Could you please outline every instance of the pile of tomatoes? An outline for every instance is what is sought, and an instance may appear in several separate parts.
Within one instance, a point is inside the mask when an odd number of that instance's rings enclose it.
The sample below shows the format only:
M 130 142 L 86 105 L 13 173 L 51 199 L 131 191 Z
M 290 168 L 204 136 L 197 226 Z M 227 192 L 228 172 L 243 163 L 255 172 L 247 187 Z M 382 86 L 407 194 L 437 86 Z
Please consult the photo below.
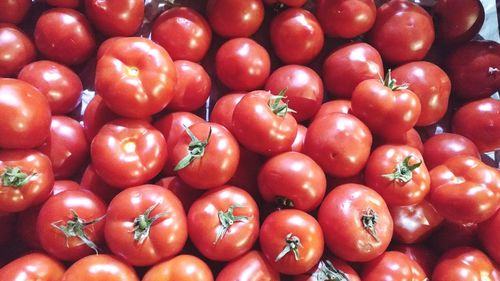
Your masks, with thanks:
M 498 158 L 500 147 L 500 101 L 494 95 L 500 87 L 500 43 L 476 39 L 486 16 L 480 0 L 437 0 L 434 6 L 423 7 L 407 0 L 380 1 L 368 0 L 208 0 L 204 1 L 82 0 L 9 0 L 0 2 L 0 266 L 0 281 L 79 281 L 270 281 L 285 280 L 302 281 L 351 280 L 445 281 L 500 280 L 500 176 Z

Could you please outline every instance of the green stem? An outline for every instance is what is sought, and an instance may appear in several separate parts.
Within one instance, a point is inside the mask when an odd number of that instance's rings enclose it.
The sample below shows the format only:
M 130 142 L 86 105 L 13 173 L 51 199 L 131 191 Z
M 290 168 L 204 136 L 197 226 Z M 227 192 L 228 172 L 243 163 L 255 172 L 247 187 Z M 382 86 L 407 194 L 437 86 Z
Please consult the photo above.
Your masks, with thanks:
M 169 212 L 163 212 L 156 215 L 150 218 L 151 212 L 158 206 L 160 202 L 158 202 L 148 208 L 144 213 L 135 218 L 133 222 L 134 224 L 134 240 L 138 242 L 138 244 L 142 244 L 146 240 L 149 235 L 152 224 L 157 220 L 167 215 Z
M 200 141 L 192 132 L 188 127 L 184 126 L 185 130 L 190 137 L 191 141 L 188 146 L 188 154 L 184 158 L 180 160 L 178 164 L 175 166 L 174 171 L 180 170 L 186 167 L 197 158 L 203 157 L 205 149 L 209 142 L 211 136 L 212 130 L 210 126 L 209 132 L 207 137 L 204 141 Z
M 381 83 L 385 86 L 389 88 L 393 91 L 404 90 L 402 89 L 406 89 L 410 86 L 406 83 L 399 85 L 395 84 L 397 83 L 396 79 L 393 79 L 391 75 L 391 69 L 389 69 L 385 77 L 386 78 L 382 78 L 379 73 L 379 79 Z
M 285 246 L 275 259 L 275 262 L 277 262 L 283 258 L 284 256 L 290 252 L 293 252 L 296 261 L 300 260 L 298 247 L 303 247 L 300 241 L 300 237 L 295 236 L 291 233 L 289 233 L 285 238 Z
M 364 229 L 374 238 L 376 242 L 380 242 L 375 227 L 378 221 L 378 214 L 372 209 L 371 208 L 367 208 L 363 213 L 361 219 Z
M 1 181 L 3 186 L 8 187 L 20 188 L 27 184 L 36 174 L 35 172 L 34 172 L 30 174 L 29 175 L 25 173 L 18 167 L 6 167 L 6 170 L 1 174 L 0 175 Z
M 217 229 L 216 239 L 213 244 L 215 244 L 221 240 L 222 240 L 224 236 L 231 226 L 236 222 L 245 222 L 249 221 L 247 216 L 235 216 L 234 213 L 234 208 L 244 208 L 244 206 L 231 205 L 226 212 L 224 212 L 220 210 L 218 212 L 218 216 L 220 224 Z
M 316 281 L 349 281 L 348 277 L 347 276 L 344 272 L 339 269 L 335 268 L 329 260 L 325 259 L 319 262 L 317 270 L 312 274 Z
M 393 173 L 386 174 L 382 175 L 383 177 L 387 178 L 392 181 L 396 180 L 401 182 L 406 183 L 412 180 L 413 171 L 422 165 L 422 161 L 419 162 L 415 164 L 410 165 L 409 163 L 410 159 L 411 161 L 412 155 L 406 157 L 403 161 L 403 162 L 397 164 Z
M 288 112 L 297 112 L 289 108 L 288 103 L 280 103 L 285 96 L 284 96 L 288 88 L 284 88 L 284 89 L 280 91 L 278 95 L 271 95 L 268 102 L 269 106 L 273 113 L 280 117 L 284 117 Z

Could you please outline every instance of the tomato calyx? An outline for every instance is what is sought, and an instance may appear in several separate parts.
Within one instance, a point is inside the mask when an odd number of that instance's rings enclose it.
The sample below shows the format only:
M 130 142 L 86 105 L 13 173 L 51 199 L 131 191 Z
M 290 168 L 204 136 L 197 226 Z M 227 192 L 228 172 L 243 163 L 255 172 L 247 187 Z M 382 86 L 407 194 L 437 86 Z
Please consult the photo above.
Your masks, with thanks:
M 339 269 L 335 268 L 332 263 L 328 260 L 324 259 L 325 260 L 320 260 L 317 270 L 311 275 L 318 281 L 349 281 L 348 277 L 347 276 L 344 272 Z
M 234 208 L 244 208 L 244 206 L 235 205 L 231 205 L 227 210 L 226 212 L 225 212 L 221 210 L 218 211 L 218 216 L 220 224 L 217 229 L 216 234 L 216 239 L 213 244 L 215 244 L 222 240 L 224 236 L 232 225 L 236 222 L 247 222 L 249 217 L 245 216 L 235 216 L 233 212 L 234 212 Z
M 377 234 L 375 227 L 378 221 L 378 215 L 373 209 L 369 208 L 367 208 L 367 209 L 363 211 L 361 218 L 362 223 L 365 230 L 374 238 L 376 242 L 380 241 Z
M 201 141 L 196 137 L 188 127 L 184 126 L 185 130 L 190 137 L 191 141 L 188 146 L 189 153 L 182 159 L 179 162 L 175 167 L 174 170 L 175 171 L 181 170 L 187 166 L 197 158 L 203 157 L 205 151 L 205 147 L 207 146 L 211 136 L 212 130 L 210 126 L 209 131 L 207 138 L 205 140 Z
M 422 162 L 422 161 L 419 162 L 412 165 L 409 164 L 410 159 L 411 161 L 412 156 L 410 155 L 405 158 L 402 163 L 398 163 L 396 166 L 395 171 L 392 173 L 381 175 L 386 178 L 387 178 L 392 181 L 396 180 L 400 182 L 406 183 L 410 181 L 412 179 L 412 175 L 414 170 L 421 166 Z
M 500 72 L 500 69 L 499 69 L 495 67 L 489 67 L 488 70 L 489 75 L 496 76 L 497 73 Z
M 66 225 L 59 225 L 57 224 L 63 221 L 52 222 L 51 226 L 62 232 L 66 238 L 67 247 L 69 247 L 68 243 L 68 239 L 73 237 L 77 237 L 97 254 L 99 250 L 97 246 L 87 235 L 84 230 L 88 226 L 96 223 L 102 220 L 105 216 L 105 215 L 95 219 L 87 222 L 80 218 L 74 210 L 70 210 L 73 216 L 71 219 L 66 222 Z
M 279 196 L 275 198 L 275 201 L 278 209 L 290 209 L 294 207 L 295 206 L 292 200 L 285 197 Z
M 291 233 L 290 233 L 286 235 L 285 240 L 285 246 L 275 259 L 275 262 L 277 262 L 283 258 L 284 256 L 290 252 L 293 252 L 296 261 L 300 260 L 299 252 L 298 248 L 300 247 L 302 248 L 303 247 L 300 241 L 300 238 L 296 236 Z
M 0 175 L 2 186 L 17 188 L 20 188 L 27 184 L 36 174 L 35 172 L 34 172 L 29 175 L 25 173 L 18 167 L 7 167 L 5 171 L 1 174 Z
M 396 79 L 393 79 L 391 75 L 391 69 L 389 69 L 385 77 L 383 79 L 379 73 L 379 79 L 382 84 L 387 87 L 393 91 L 403 90 L 408 88 L 409 86 L 410 85 L 406 83 L 399 85 L 397 85 L 397 83 Z
M 295 112 L 293 109 L 289 108 L 288 103 L 286 103 L 280 104 L 280 101 L 284 98 L 285 98 L 284 94 L 286 93 L 287 89 L 288 88 L 284 88 L 284 89 L 280 91 L 278 95 L 271 95 L 268 102 L 269 106 L 273 113 L 280 117 L 284 117 L 288 112 Z
M 163 212 L 156 215 L 150 218 L 151 212 L 158 206 L 160 202 L 156 202 L 156 203 L 149 207 L 145 212 L 134 219 L 133 223 L 134 227 L 133 232 L 134 230 L 134 240 L 138 242 L 138 244 L 142 244 L 146 240 L 149 235 L 152 224 L 157 220 L 167 215 L 169 212 Z

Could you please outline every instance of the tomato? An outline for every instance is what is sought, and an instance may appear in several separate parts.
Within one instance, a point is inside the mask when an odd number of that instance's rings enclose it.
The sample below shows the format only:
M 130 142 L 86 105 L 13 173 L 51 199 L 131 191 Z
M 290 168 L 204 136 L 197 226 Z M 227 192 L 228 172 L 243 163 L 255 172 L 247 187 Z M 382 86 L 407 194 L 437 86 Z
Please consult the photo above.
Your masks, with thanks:
M 413 62 L 397 67 L 392 73 L 392 77 L 397 80 L 399 84 L 409 84 L 408 89 L 417 95 L 421 104 L 421 113 L 415 126 L 426 126 L 438 122 L 445 114 L 448 107 L 448 101 L 451 89 L 451 83 L 447 74 L 440 68 L 436 65 L 425 61 L 420 61 L 418 62 Z
M 485 12 L 480 0 L 456 1 L 458 0 L 437 0 L 432 9 L 436 31 L 436 38 L 440 43 L 452 46 L 456 46 L 469 41 L 480 31 L 485 19 Z
M 62 192 L 49 198 L 42 207 L 39 213 L 37 221 L 37 235 L 43 248 L 46 252 L 60 260 L 71 261 L 75 261 L 93 253 L 98 251 L 98 246 L 104 239 L 104 217 L 106 213 L 106 207 L 101 199 L 89 191 L 81 189 Z
M 60 280 L 65 270 L 63 266 L 56 260 L 47 255 L 40 253 L 33 253 L 21 257 L 11 262 L 0 269 L 0 280 L 8 281 L 12 280 L 21 281 L 28 281 L 32 280 L 43 281 L 53 281 Z
M 30 207 L 44 202 L 49 196 L 53 186 L 54 180 L 50 159 L 41 153 L 33 150 L 4 150 L 0 152 L 0 212 L 19 212 L 25 210 Z
M 52 195 L 55 195 L 64 191 L 71 190 L 78 190 L 81 188 L 80 184 L 74 181 L 70 180 L 58 180 L 54 182 L 53 190 L 52 191 Z
M 328 101 L 322 104 L 318 111 L 312 120 L 313 121 L 321 118 L 335 112 L 349 114 L 351 110 L 351 104 L 350 100 L 346 100 L 339 99 L 335 100 Z
M 433 232 L 431 236 L 427 240 L 430 245 L 436 252 L 441 253 L 452 248 L 456 247 L 467 246 L 471 246 L 478 245 L 477 240 L 477 236 L 478 224 L 457 224 L 449 222 L 445 220 L 436 231 Z
M 203 16 L 193 9 L 188 7 L 175 7 L 167 10 L 160 15 L 154 22 L 151 36 L 152 40 L 159 44 L 169 53 L 173 60 L 187 60 L 195 62 L 201 61 L 205 56 L 210 46 L 212 38 L 212 32 L 209 25 Z
M 338 98 L 350 98 L 356 86 L 361 82 L 368 79 L 378 79 L 384 72 L 382 58 L 376 49 L 366 43 L 361 42 L 359 43 L 351 43 L 340 47 L 330 54 L 325 60 L 323 64 L 323 75 L 327 89 L 332 96 Z
M 226 183 L 232 185 L 239 187 L 243 189 L 252 195 L 252 197 L 256 198 L 259 196 L 257 179 L 261 167 L 264 161 L 260 155 L 256 153 L 252 152 L 248 150 L 243 146 L 239 146 L 240 152 L 240 160 L 236 171 L 232 178 Z
M 166 142 L 162 134 L 146 121 L 130 119 L 117 119 L 105 125 L 94 138 L 91 145 L 91 150 L 92 164 L 97 174 L 108 184 L 115 187 L 124 188 L 145 183 L 157 175 L 161 170 L 167 159 L 167 153 Z
M 27 148 L 33 148 L 43 144 L 50 132 L 51 116 L 49 104 L 47 100 L 36 88 L 21 80 L 0 78 L 0 120 L 4 120 L 0 124 L 0 147 L 9 149 L 16 148 L 20 149 Z
M 177 77 L 177 81 L 175 85 L 173 98 L 167 106 L 168 109 L 174 111 L 194 111 L 204 105 L 210 94 L 211 86 L 211 82 L 210 77 L 206 71 L 204 70 L 202 66 L 196 63 L 185 60 L 179 60 L 174 62 L 176 69 Z
M 382 281 L 380 280 L 389 281 L 393 280 L 404 281 L 425 281 L 429 280 L 423 270 L 417 262 L 411 259 L 401 252 L 389 251 L 380 255 L 380 256 L 369 262 L 365 265 L 361 277 L 362 281 Z
M 406 245 L 400 244 L 402 245 L 397 245 L 392 249 L 403 253 L 412 260 L 418 263 L 423 270 L 427 276 L 431 276 L 436 263 L 437 263 L 438 256 L 432 250 L 432 249 L 418 244 L 414 245 Z
M 387 139 L 381 138 L 379 137 L 375 142 L 376 147 L 380 143 L 385 144 L 400 145 L 404 145 L 412 147 L 416 149 L 422 154 L 424 150 L 424 146 L 421 139 L 419 132 L 413 128 L 412 128 L 403 135 L 397 138 L 391 138 Z M 376 142 L 378 141 L 379 143 Z
M 435 39 L 434 25 L 431 17 L 424 9 L 417 4 L 406 0 L 392 0 L 377 9 L 376 21 L 369 34 L 369 41 L 380 53 L 385 62 L 396 65 L 412 61 L 422 60 L 426 55 L 430 49 Z
M 299 275 L 294 277 L 293 281 L 312 281 L 329 280 L 352 281 L 361 281 L 359 276 L 353 268 L 345 262 L 339 259 L 333 258 L 323 258 L 307 275 Z
M 358 174 L 363 168 L 368 159 L 372 143 L 372 136 L 368 128 L 358 119 L 350 114 L 340 113 L 332 113 L 320 118 L 315 119 L 308 128 L 304 144 L 303 153 L 312 158 L 329 175 L 336 177 L 349 177 Z
M 324 243 L 324 239 L 320 225 L 314 217 L 302 211 L 289 209 L 273 212 L 266 218 L 262 224 L 260 234 L 260 243 L 261 249 L 266 258 L 273 268 L 281 273 L 293 275 L 305 273 L 318 263 L 323 253 Z
M 170 190 L 154 185 L 143 185 L 125 189 L 109 203 L 104 231 L 107 245 L 113 253 L 128 263 L 135 266 L 147 266 L 155 264 L 162 260 L 172 257 L 181 251 L 187 239 L 187 228 L 186 217 L 181 202 Z
M 41 53 L 50 60 L 67 65 L 75 65 L 83 63 L 92 56 L 96 48 L 96 44 L 93 32 L 89 23 L 84 15 L 72 9 L 62 8 L 54 8 L 43 13 L 37 20 L 34 32 L 34 37 L 36 46 Z
M 220 272 L 215 281 L 232 281 L 236 280 L 241 281 L 280 281 L 280 276 L 278 272 L 274 270 L 261 252 L 253 250 L 233 260 L 227 264 L 225 266 Z M 143 281 L 149 281 L 148 279 Z
M 500 229 L 500 210 L 489 219 L 483 223 L 479 224 L 478 233 L 479 239 L 483 246 L 483 248 L 496 263 L 500 265 L 500 243 L 498 243 L 497 234 L 498 236 L 498 229 Z
M 316 5 L 316 15 L 322 27 L 327 35 L 333 37 L 352 38 L 356 37 L 370 30 L 374 24 L 377 12 L 375 4 L 373 0 L 337 0 L 333 1 L 325 0 L 319 0 Z
M 85 0 L 85 10 L 89 19 L 99 31 L 109 36 L 133 36 L 139 28 L 143 21 L 145 4 L 143 0 L 130 0 L 117 2 L 110 0 Z
M 490 98 L 486 98 L 465 104 L 454 114 L 452 121 L 453 132 L 468 138 L 476 145 L 480 152 L 484 152 L 498 150 L 500 147 L 500 100 Z
M 176 195 L 176 196 L 181 202 L 186 213 L 188 212 L 190 207 L 196 199 L 200 197 L 204 192 L 203 190 L 193 188 L 182 181 L 179 177 L 175 176 L 170 176 L 172 177 L 167 177 L 163 178 L 156 182 L 156 184 L 165 188 L 169 190 Z
M 168 53 L 160 46 L 148 39 L 137 37 L 130 37 L 126 38 L 119 38 L 111 42 L 98 61 L 96 66 L 95 87 L 97 93 L 101 95 L 106 105 L 114 112 L 120 115 L 133 118 L 144 118 L 163 110 L 173 97 L 176 80 L 176 73 L 175 66 Z
M 464 280 L 500 280 L 500 271 L 497 269 L 495 264 L 482 252 L 474 248 L 466 247 L 459 247 L 448 251 L 440 258 L 433 272 L 432 277 L 433 281 Z
M 405 85 L 397 85 L 395 80 L 391 77 L 390 70 L 383 81 L 375 79 L 366 80 L 357 85 L 352 94 L 351 104 L 352 108 L 352 113 L 367 125 L 374 134 L 390 139 L 396 138 L 400 138 L 417 123 L 421 110 L 421 104 L 417 95 L 405 87 Z
M 195 256 L 187 255 L 180 255 L 161 263 L 160 263 L 148 270 L 142 281 L 213 281 L 213 275 L 207 264 Z
M 264 0 L 264 3 L 268 5 L 274 5 L 278 7 L 279 8 L 283 5 L 285 5 L 291 7 L 297 7 L 297 8 L 302 6 L 308 1 L 306 0 Z
M 0 22 L 18 24 L 24 19 L 30 8 L 32 4 L 32 0 L 8 0 L 0 2 Z
M 465 156 L 458 156 L 448 160 L 443 164 L 432 169 L 430 173 L 431 179 L 431 184 L 430 201 L 437 210 L 443 217 L 452 222 L 457 224 L 478 223 L 486 220 L 493 215 L 500 207 L 500 173 L 495 169 L 488 166 L 475 157 Z
M 82 176 L 80 184 L 83 189 L 89 190 L 102 199 L 107 203 L 108 203 L 122 190 L 109 185 L 105 182 L 96 174 L 95 170 L 90 163 L 85 170 Z
M 30 39 L 19 29 L 12 25 L 8 24 L 0 24 L 0 77 L 9 77 L 14 76 L 26 65 L 34 60 L 36 56 L 36 51 L 34 46 Z
M 380 195 L 368 187 L 358 184 L 345 184 L 336 187 L 326 196 L 319 209 L 318 215 L 318 219 L 326 239 L 327 246 L 334 255 L 347 261 L 354 261 L 358 262 L 371 260 L 383 253 L 387 248 L 391 240 L 393 233 L 393 222 L 386 204 Z
M 262 87 L 270 73 L 270 58 L 266 49 L 251 39 L 245 38 L 237 38 L 225 42 L 217 51 L 215 58 L 215 68 L 217 77 L 224 85 L 233 90 L 240 91 L 248 91 L 257 89 Z M 251 1 L 234 1 L 234 3 L 245 3 Z M 229 25 L 234 27 L 234 24 Z
M 270 91 L 272 93 L 278 93 L 285 88 L 286 90 L 284 101 L 288 103 L 289 107 L 295 111 L 292 114 L 298 122 L 307 120 L 314 116 L 319 109 L 323 100 L 323 84 L 321 79 L 315 71 L 305 66 L 295 65 L 286 65 L 275 70 L 269 77 L 263 89 Z
M 103 254 L 91 255 L 83 258 L 74 263 L 64 274 L 61 281 L 79 281 L 83 280 L 88 281 L 100 281 L 104 280 L 109 281 L 139 281 L 139 279 L 133 268 L 115 257 Z
M 271 42 L 275 53 L 284 64 L 306 64 L 310 62 L 319 54 L 323 47 L 324 43 L 324 35 L 321 27 L 318 21 L 312 13 L 304 9 L 298 8 L 290 8 L 280 13 L 271 20 L 270 31 Z
M 476 146 L 472 141 L 465 137 L 457 134 L 449 133 L 443 133 L 432 136 L 424 144 L 424 151 L 423 155 L 426 165 L 429 170 L 447 161 L 447 160 L 456 156 L 471 156 L 480 159 L 480 154 Z
M 290 150 L 292 144 L 297 133 L 297 123 L 294 117 L 290 113 L 287 105 L 282 102 L 284 91 L 276 96 L 267 91 L 260 90 L 251 92 L 245 95 L 237 105 L 234 110 L 232 120 L 233 133 L 240 143 L 251 151 L 268 156 L 273 155 Z
M 498 72 L 500 71 L 500 44 L 493 41 L 472 41 L 459 47 L 449 54 L 446 61 L 446 69 L 451 81 L 453 90 L 453 96 L 459 98 L 469 100 L 475 100 L 488 97 L 500 88 L 500 76 Z
M 299 124 L 297 126 L 297 133 L 293 143 L 292 143 L 291 147 L 291 151 L 298 152 L 302 152 L 304 146 L 306 134 L 307 134 L 307 127 Z
M 218 123 L 218 124 L 222 125 L 232 133 L 234 134 L 232 123 L 232 118 L 234 110 L 236 106 L 241 100 L 244 97 L 245 93 L 230 93 L 232 94 L 227 94 L 223 96 L 218 99 L 210 113 L 210 122 Z
M 88 141 L 91 142 L 100 129 L 107 123 L 115 119 L 119 119 L 119 116 L 113 112 L 105 105 L 103 100 L 101 96 L 95 95 L 90 101 L 85 109 L 83 116 L 83 125 L 84 131 Z
M 72 8 L 74 9 L 79 7 L 81 2 L 81 0 L 45 0 L 46 3 L 53 6 L 67 8 Z
M 264 8 L 262 0 L 247 0 L 243 1 L 223 0 L 207 0 L 206 13 L 208 21 L 215 32 L 222 37 L 249 37 L 257 31 L 261 25 L 264 19 Z

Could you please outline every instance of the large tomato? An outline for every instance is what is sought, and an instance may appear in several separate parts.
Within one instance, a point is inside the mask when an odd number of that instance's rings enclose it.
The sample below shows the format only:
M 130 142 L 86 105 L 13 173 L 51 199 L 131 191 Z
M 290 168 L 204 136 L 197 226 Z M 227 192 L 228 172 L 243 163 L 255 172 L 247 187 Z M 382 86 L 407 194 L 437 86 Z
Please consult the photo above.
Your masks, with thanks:
M 82 176 L 80 183 L 81 187 L 84 189 L 90 190 L 92 192 L 108 203 L 122 190 L 111 186 L 102 180 L 97 174 L 95 170 L 90 163 L 85 169 Z
M 61 281 L 104 281 L 102 280 L 111 281 L 140 281 L 136 273 L 131 266 L 112 256 L 103 254 L 91 255 L 83 258 L 72 264 L 72 266 L 67 269 L 62 278 Z
M 210 122 L 219 123 L 217 124 L 223 125 L 227 129 L 233 134 L 234 134 L 233 128 L 232 121 L 234 110 L 237 105 L 245 95 L 245 93 L 230 93 L 232 94 L 227 94 L 223 96 L 218 99 L 210 113 Z
M 374 141 L 375 145 L 375 147 L 377 147 L 382 144 L 401 145 L 409 146 L 414 148 L 417 149 L 422 154 L 424 150 L 424 146 L 422 140 L 418 131 L 413 128 L 411 129 L 401 136 L 397 138 L 390 138 L 392 137 L 387 138 L 379 137 Z
M 278 272 L 274 270 L 261 252 L 253 250 L 228 263 L 220 272 L 215 281 L 232 281 L 236 280 L 241 281 L 280 281 L 280 276 Z
M 89 19 L 100 32 L 110 36 L 133 36 L 139 28 L 143 21 L 145 4 L 143 0 L 129 0 L 117 2 L 112 0 L 85 0 L 85 7 L 86 13 Z
M 497 237 L 500 226 L 500 210 L 489 219 L 483 223 L 479 224 L 478 233 L 479 239 L 483 245 L 484 249 L 494 261 L 498 264 L 500 264 L 500 244 Z
M 90 101 L 85 109 L 83 116 L 83 125 L 84 131 L 88 141 L 91 142 L 100 129 L 107 123 L 120 117 L 117 114 L 111 111 L 105 104 L 101 96 L 95 95 Z
M 329 101 L 323 103 L 318 111 L 312 120 L 313 121 L 317 119 L 319 119 L 330 114 L 331 113 L 342 113 L 349 114 L 351 110 L 351 104 L 350 100 L 338 99 Z
M 347 38 L 354 38 L 370 30 L 374 24 L 377 12 L 374 0 L 319 0 L 316 4 L 316 15 L 325 33 L 329 36 Z
M 0 24 L 0 77 L 8 77 L 15 76 L 19 71 L 23 67 L 35 59 L 36 53 L 35 47 L 31 41 L 21 30 L 10 24 Z
M 300 275 L 294 277 L 293 281 L 325 281 L 329 280 L 348 281 L 361 281 L 358 274 L 356 272 L 350 265 L 343 261 L 339 259 L 333 258 L 323 258 L 308 274 Z
M 60 281 L 65 270 L 63 265 L 51 257 L 47 255 L 39 253 L 33 253 L 18 258 L 6 265 L 0 269 L 0 280 L 7 281 L 29 281 L 33 280 L 40 281 Z
M 215 32 L 222 37 L 249 37 L 258 30 L 264 19 L 264 8 L 262 0 L 247 0 L 243 1 L 225 0 L 207 0 L 206 12 L 209 23 Z
M 157 264 L 146 272 L 142 280 L 143 281 L 213 281 L 213 275 L 207 264 L 197 257 L 189 255 L 179 255 L 164 262 Z
M 8 0 L 0 2 L 0 22 L 5 22 L 9 23 L 16 24 L 20 23 L 24 18 L 28 12 L 32 4 L 32 0 Z
M 302 152 L 304 147 L 305 139 L 307 132 L 307 127 L 303 126 L 305 125 L 298 124 L 297 129 L 297 133 L 293 143 L 292 143 L 291 147 L 291 151 L 298 152 Z
M 394 251 L 389 251 L 382 254 L 378 257 L 365 265 L 361 277 L 363 281 L 397 280 L 400 281 L 425 281 L 429 280 L 424 271 L 418 263 L 400 252 Z M 457 279 L 448 279 L 452 281 Z
M 433 169 L 433 168 L 446 162 L 447 160 L 456 156 L 471 156 L 480 159 L 480 154 L 475 144 L 467 138 L 461 135 L 450 133 L 444 133 L 431 136 L 424 144 L 424 151 L 423 155 L 425 163 L 429 170 Z

